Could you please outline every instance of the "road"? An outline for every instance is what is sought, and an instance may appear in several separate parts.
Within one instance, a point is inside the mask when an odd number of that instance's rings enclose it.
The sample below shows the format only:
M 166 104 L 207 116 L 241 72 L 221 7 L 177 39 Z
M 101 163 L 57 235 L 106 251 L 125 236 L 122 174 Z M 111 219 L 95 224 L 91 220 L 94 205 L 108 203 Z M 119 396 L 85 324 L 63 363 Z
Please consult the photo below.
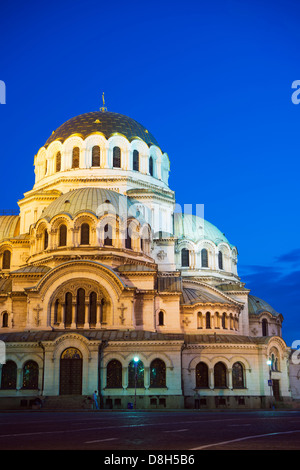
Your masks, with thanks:
M 201 411 L 127 411 L 123 412 L 97 411 L 59 412 L 31 411 L 23 412 L 0 413 L 0 450 L 7 450 L 100 450 L 111 451 L 160 450 L 197 452 L 203 450 L 300 450 L 300 411 L 205 412 Z

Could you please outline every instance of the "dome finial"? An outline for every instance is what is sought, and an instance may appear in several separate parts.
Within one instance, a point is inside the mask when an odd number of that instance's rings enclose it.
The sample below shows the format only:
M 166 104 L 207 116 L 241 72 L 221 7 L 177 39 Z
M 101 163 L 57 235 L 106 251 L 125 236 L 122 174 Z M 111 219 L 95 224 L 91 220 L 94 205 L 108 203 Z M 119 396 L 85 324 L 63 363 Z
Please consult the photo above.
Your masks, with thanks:
M 103 107 L 100 108 L 100 111 L 103 112 L 107 111 L 107 108 L 105 107 L 104 92 L 102 93 Z

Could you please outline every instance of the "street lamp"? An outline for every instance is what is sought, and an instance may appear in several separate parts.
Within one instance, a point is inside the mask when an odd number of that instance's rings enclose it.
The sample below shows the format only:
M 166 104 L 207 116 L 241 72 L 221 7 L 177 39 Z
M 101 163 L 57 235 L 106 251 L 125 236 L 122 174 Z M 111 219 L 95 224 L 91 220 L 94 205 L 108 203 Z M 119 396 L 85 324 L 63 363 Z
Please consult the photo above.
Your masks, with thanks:
M 271 365 L 272 367 L 272 363 L 271 359 L 269 359 L 267 360 L 267 364 L 269 367 L 269 379 L 268 384 L 270 388 L 270 405 L 271 409 L 273 407 L 272 390 L 272 378 L 271 373 L 272 375 L 272 370 Z
M 135 356 L 134 359 L 135 375 L 135 394 L 134 405 L 134 409 L 136 409 L 136 396 L 137 380 L 137 365 L 139 361 L 139 357 Z

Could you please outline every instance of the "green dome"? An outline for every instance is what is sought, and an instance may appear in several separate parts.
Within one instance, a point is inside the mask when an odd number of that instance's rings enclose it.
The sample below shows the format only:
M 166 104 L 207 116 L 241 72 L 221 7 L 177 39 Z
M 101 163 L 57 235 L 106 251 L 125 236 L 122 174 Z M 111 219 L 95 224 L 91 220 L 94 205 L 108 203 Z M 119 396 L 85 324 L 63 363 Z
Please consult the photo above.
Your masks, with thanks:
M 147 129 L 132 118 L 117 113 L 105 111 L 100 111 L 96 112 L 90 112 L 72 118 L 63 124 L 56 130 L 53 133 L 44 146 L 47 147 L 52 142 L 57 140 L 64 142 L 69 137 L 74 134 L 80 135 L 84 139 L 91 134 L 99 132 L 103 134 L 107 139 L 114 134 L 121 134 L 127 138 L 130 142 L 136 138 L 144 141 L 149 146 L 154 145 L 159 146 L 156 140 L 153 136 Z
M 281 314 L 279 313 L 272 308 L 267 302 L 255 296 L 251 295 L 248 296 L 249 302 L 249 314 L 254 314 L 258 315 L 263 312 L 267 312 L 273 315 L 273 316 L 277 316 Z
M 174 213 L 174 234 L 179 240 L 185 239 L 190 240 L 196 243 L 201 240 L 210 240 L 217 246 L 222 242 L 226 243 L 232 247 L 234 247 L 229 242 L 225 236 L 219 229 L 209 222 L 200 217 L 190 214 Z
M 113 213 L 122 216 L 127 216 L 137 217 L 137 211 L 134 205 L 136 201 L 114 191 L 101 188 L 92 188 L 82 188 L 71 191 L 60 196 L 47 207 L 43 211 L 40 218 L 46 218 L 50 221 L 56 214 L 65 213 L 69 214 L 72 218 L 81 212 L 90 212 L 98 216 L 104 215 L 104 212 Z

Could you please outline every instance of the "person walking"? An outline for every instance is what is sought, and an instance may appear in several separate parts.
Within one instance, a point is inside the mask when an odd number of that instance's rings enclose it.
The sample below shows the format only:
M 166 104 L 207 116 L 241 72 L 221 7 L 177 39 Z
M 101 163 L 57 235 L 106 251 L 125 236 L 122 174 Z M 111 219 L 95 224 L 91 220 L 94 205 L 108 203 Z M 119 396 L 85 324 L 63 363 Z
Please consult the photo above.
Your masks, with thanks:
M 99 410 L 97 409 L 99 409 L 98 400 L 98 394 L 96 390 L 95 390 L 93 394 L 94 408 L 95 409 Z

